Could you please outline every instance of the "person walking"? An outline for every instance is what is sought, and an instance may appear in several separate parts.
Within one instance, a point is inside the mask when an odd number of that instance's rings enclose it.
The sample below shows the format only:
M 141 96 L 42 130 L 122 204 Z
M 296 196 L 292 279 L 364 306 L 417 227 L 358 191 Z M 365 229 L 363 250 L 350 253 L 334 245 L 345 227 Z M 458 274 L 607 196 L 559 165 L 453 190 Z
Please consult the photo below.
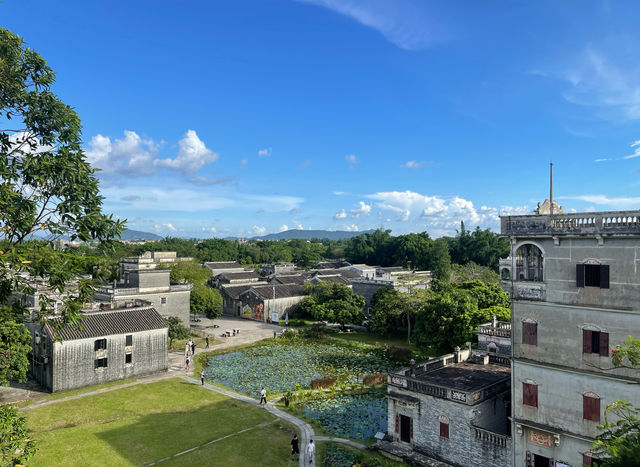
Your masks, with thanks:
M 186 371 L 188 372 L 189 370 L 190 362 L 190 358 L 187 354 L 185 361 L 186 367 Z
M 260 392 L 261 397 L 260 400 L 260 404 L 261 406 L 264 400 L 264 404 L 268 403 L 267 402 L 266 395 L 266 391 L 264 387 L 263 387 Z
M 203 368 L 200 373 L 201 384 L 204 385 L 205 377 L 205 373 Z
M 297 435 L 298 434 L 294 434 L 293 438 L 291 441 L 291 458 L 294 459 L 296 454 L 299 456 L 299 441 Z
M 309 459 L 309 463 L 312 464 L 314 459 L 315 449 L 315 445 L 312 439 L 311 439 L 307 447 L 307 451 Z
M 191 350 L 191 347 L 189 343 L 188 343 L 186 344 L 185 345 L 185 356 L 188 356 Z
M 206 336 L 205 339 L 206 345 L 205 349 L 209 349 L 209 336 Z
M 195 342 L 192 341 L 191 344 L 192 356 L 195 356 L 195 350 L 196 346 Z

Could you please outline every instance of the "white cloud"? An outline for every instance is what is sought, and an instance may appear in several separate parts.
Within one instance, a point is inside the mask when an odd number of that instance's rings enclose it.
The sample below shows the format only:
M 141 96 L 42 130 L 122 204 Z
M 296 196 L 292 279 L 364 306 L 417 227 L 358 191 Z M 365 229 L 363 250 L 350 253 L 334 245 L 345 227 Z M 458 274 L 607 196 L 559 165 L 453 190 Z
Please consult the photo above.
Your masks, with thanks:
M 363 201 L 359 201 L 359 207 L 355 209 L 349 211 L 350 216 L 353 218 L 357 218 L 363 216 L 369 216 L 371 212 L 372 208 L 372 204 L 367 204 Z
M 235 179 L 235 177 L 231 176 L 215 178 L 212 178 L 204 176 L 189 177 L 189 181 L 196 184 L 207 185 L 219 185 L 229 183 Z
M 499 224 L 498 209 L 485 206 L 476 208 L 471 201 L 457 196 L 447 199 L 441 197 L 425 195 L 408 190 L 403 192 L 396 191 L 388 192 L 378 192 L 365 196 L 370 199 L 377 200 L 376 207 L 384 211 L 395 213 L 396 219 L 404 222 L 411 221 L 419 223 L 425 223 L 428 230 L 432 233 L 440 235 L 450 234 L 458 228 L 461 219 L 470 226 L 480 226 L 484 228 L 497 228 Z M 417 214 L 412 217 L 412 213 Z
M 566 196 L 559 197 L 559 199 L 578 200 L 597 205 L 605 205 L 615 209 L 621 209 L 636 208 L 640 203 L 640 197 L 611 197 L 606 195 L 596 194 L 584 194 L 586 195 Z
M 501 206 L 499 212 L 501 216 L 514 215 L 524 215 L 533 214 L 533 210 L 528 206 Z
M 214 227 L 202 227 L 202 231 L 208 233 L 216 233 L 217 229 Z
M 359 227 L 355 224 L 353 224 L 345 226 L 345 230 L 348 231 L 352 231 L 356 232 L 359 231 Z
M 270 147 L 268 148 L 259 150 L 258 153 L 258 157 L 270 157 L 272 154 L 272 148 Z
M 345 156 L 345 160 L 349 165 L 350 168 L 353 168 L 360 162 L 358 158 L 353 154 L 350 154 Z
M 285 224 L 284 224 L 280 227 L 279 232 L 283 232 L 289 230 L 288 226 Z
M 134 131 L 124 130 L 124 138 L 112 139 L 99 134 L 91 138 L 88 146 L 85 150 L 87 161 L 93 166 L 100 169 L 99 176 L 111 176 L 115 175 L 133 177 L 153 174 L 156 170 L 153 164 L 159 145 L 150 139 L 143 139 Z
M 342 209 L 336 213 L 333 217 L 334 221 L 335 220 L 345 219 L 347 216 L 346 210 Z
M 421 167 L 426 163 L 423 161 L 418 161 L 410 160 L 400 166 L 403 168 L 416 169 Z
M 265 234 L 266 232 L 266 228 L 267 227 L 254 225 L 252 229 L 255 234 L 260 236 Z
M 569 83 L 571 87 L 562 95 L 567 101 L 597 110 L 602 118 L 613 120 L 635 120 L 640 119 L 640 67 L 634 57 L 620 57 L 617 49 L 622 50 L 627 48 L 608 45 L 610 53 L 606 54 L 589 46 L 569 68 L 559 75 Z
M 171 223 L 168 223 L 164 224 L 155 224 L 154 226 L 155 230 L 159 232 L 166 231 L 177 232 L 178 229 L 171 224 Z
M 411 50 L 421 50 L 446 39 L 450 34 L 446 32 L 442 26 L 444 22 L 443 18 L 433 19 L 427 11 L 428 2 L 404 2 L 373 0 L 298 0 L 321 6 L 353 19 L 363 25 L 379 32 L 390 42 L 402 49 Z
M 219 155 L 207 148 L 205 144 L 198 136 L 194 130 L 188 130 L 184 136 L 178 143 L 178 151 L 174 159 L 160 159 L 155 161 L 156 166 L 167 167 L 187 174 L 194 173 L 204 166 L 214 162 L 218 159 Z
M 246 157 L 244 157 L 240 162 L 241 167 L 244 168 L 247 166 L 248 162 L 248 158 Z
M 630 159 L 638 157 L 640 157 L 640 140 L 635 140 L 630 146 L 631 148 L 635 148 L 633 153 L 630 155 L 624 156 L 623 159 Z

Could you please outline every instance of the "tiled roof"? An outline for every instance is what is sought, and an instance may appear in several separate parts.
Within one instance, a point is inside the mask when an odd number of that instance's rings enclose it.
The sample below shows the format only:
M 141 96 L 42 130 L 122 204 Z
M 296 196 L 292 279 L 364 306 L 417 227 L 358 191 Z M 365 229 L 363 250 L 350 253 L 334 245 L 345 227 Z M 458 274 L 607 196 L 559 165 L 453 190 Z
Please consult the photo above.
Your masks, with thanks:
M 333 269 L 338 268 L 347 267 L 351 265 L 352 264 L 348 262 L 343 260 L 337 260 L 333 261 L 323 261 L 318 263 L 311 268 L 314 269 Z
M 168 327 L 165 321 L 153 307 L 143 307 L 145 308 L 122 309 L 88 313 L 82 315 L 83 318 L 79 327 L 68 325 L 55 334 L 53 327 L 57 320 L 52 320 L 45 325 L 45 331 L 53 337 L 65 340 L 74 340 L 120 334 L 124 334 L 159 329 L 163 329 Z
M 296 275 L 294 276 L 277 276 L 272 279 L 270 283 L 283 284 L 296 284 L 303 285 L 306 279 L 305 275 Z
M 241 294 L 252 287 L 252 284 L 246 284 L 244 285 L 222 285 L 220 288 L 221 293 L 224 293 L 229 296 L 233 298 L 237 298 Z
M 329 282 L 345 284 L 350 284 L 350 281 L 339 275 L 323 275 L 317 274 L 319 275 L 314 276 L 314 279 L 325 282 Z
M 206 262 L 204 263 L 208 268 L 213 269 L 225 269 L 242 268 L 244 267 L 240 264 L 236 262 Z
M 322 269 L 314 271 L 314 275 L 339 275 L 347 279 L 360 278 L 361 276 L 355 269 L 347 268 L 342 268 L 338 269 Z
M 248 271 L 246 272 L 228 272 L 220 274 L 217 278 L 224 277 L 230 280 L 234 280 L 251 279 L 261 277 L 256 272 L 252 271 Z
M 251 286 L 251 289 L 261 296 L 264 299 L 272 299 L 274 296 L 274 289 L 275 291 L 275 299 L 294 297 L 305 296 L 304 287 L 298 284 L 274 284 L 270 285 Z

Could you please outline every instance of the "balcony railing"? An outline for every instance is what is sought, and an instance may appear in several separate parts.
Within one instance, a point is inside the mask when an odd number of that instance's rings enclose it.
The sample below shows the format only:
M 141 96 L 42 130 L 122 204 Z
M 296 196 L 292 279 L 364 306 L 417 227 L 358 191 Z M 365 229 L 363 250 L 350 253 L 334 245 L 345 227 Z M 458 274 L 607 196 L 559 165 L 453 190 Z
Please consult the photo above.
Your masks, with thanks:
M 619 211 L 592 213 L 583 213 L 548 215 L 506 216 L 501 217 L 501 234 L 506 235 L 551 235 L 574 234 L 619 234 L 640 233 L 640 211 Z
M 506 448 L 510 442 L 510 437 L 502 434 L 496 433 L 487 429 L 482 428 L 472 425 L 476 439 L 487 443 Z
M 511 323 L 499 323 L 497 327 L 493 327 L 491 324 L 478 326 L 478 333 L 481 334 L 502 337 L 511 338 Z

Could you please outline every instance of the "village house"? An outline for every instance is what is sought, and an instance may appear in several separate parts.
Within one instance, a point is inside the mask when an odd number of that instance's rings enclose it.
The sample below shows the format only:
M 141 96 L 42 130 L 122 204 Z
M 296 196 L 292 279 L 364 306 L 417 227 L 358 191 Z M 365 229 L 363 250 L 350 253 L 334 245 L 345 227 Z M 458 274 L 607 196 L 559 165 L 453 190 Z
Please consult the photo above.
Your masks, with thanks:
M 391 455 L 422 465 L 437 465 L 437 461 L 456 466 L 475 466 L 502 467 L 510 464 L 512 457 L 512 443 L 509 418 L 511 405 L 510 380 L 510 326 L 495 319 L 479 327 L 479 337 L 495 337 L 501 344 L 499 353 L 491 348 L 487 351 L 456 348 L 454 353 L 389 372 L 387 389 L 388 403 L 388 426 L 387 441 L 378 442 L 378 448 Z M 487 338 L 482 338 L 482 346 L 489 348 Z
M 242 303 L 242 316 L 260 321 L 271 322 L 277 322 L 285 317 L 287 313 L 291 315 L 295 309 L 296 305 L 306 296 L 304 292 L 304 287 L 296 284 L 284 285 L 271 284 L 269 285 L 251 286 L 249 289 L 239 294 L 239 299 Z
M 245 271 L 247 272 L 222 273 L 216 276 L 214 281 L 217 289 L 222 285 L 237 285 L 253 283 L 259 282 L 261 280 L 261 276 L 257 272 L 253 271 Z
M 111 310 L 111 303 L 101 304 L 93 304 L 93 308 L 82 311 L 82 327 L 67 326 L 56 332 L 54 328 L 58 318 L 51 319 L 42 328 L 38 320 L 28 320 L 25 325 L 32 335 L 32 350 L 29 356 L 31 373 L 36 381 L 51 392 L 63 391 L 168 370 L 168 327 L 160 315 L 148 302 L 135 300 L 117 303 L 117 307 Z
M 203 263 L 203 267 L 209 268 L 212 272 L 212 277 L 214 278 L 218 275 L 224 273 L 237 273 L 246 272 L 245 268 L 240 264 L 234 261 L 232 262 L 207 262 Z
M 190 286 L 186 284 L 170 284 L 170 271 L 166 269 L 145 268 L 143 269 L 128 269 L 123 273 L 124 277 L 120 282 L 96 287 L 94 297 L 97 302 L 109 302 L 113 304 L 124 301 L 143 300 L 150 302 L 152 307 L 163 317 L 175 316 L 179 318 L 185 326 L 189 326 L 190 320 Z
M 294 272 L 296 268 L 294 264 L 290 262 L 282 262 L 275 264 L 264 264 L 260 265 L 260 271 L 261 275 L 266 276 L 270 276 L 278 274 L 289 273 Z

